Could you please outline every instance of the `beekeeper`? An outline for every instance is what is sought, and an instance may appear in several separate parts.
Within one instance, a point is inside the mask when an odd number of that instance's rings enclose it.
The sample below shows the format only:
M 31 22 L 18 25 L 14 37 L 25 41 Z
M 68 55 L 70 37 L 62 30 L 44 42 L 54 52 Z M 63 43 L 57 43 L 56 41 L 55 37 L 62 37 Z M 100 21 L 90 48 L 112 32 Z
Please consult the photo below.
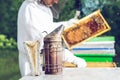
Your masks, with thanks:
M 66 26 L 67 26 L 71 23 L 75 21 L 74 19 L 71 19 L 67 21 L 63 22 L 53 22 L 53 17 L 57 17 L 58 16 L 56 10 L 55 11 L 52 5 L 55 3 L 57 4 L 59 0 L 25 0 L 22 4 L 19 10 L 18 15 L 18 19 L 17 26 L 18 24 L 17 32 L 18 30 L 17 39 L 19 54 L 19 64 L 21 75 L 21 76 L 30 75 L 31 73 L 30 66 L 28 60 L 26 56 L 26 50 L 25 50 L 23 42 L 26 41 L 30 41 L 39 40 L 41 45 L 40 48 L 40 52 L 43 47 L 43 39 L 47 32 L 48 35 L 51 31 L 52 31 L 57 27 L 62 24 Z M 69 62 L 71 62 L 75 64 L 79 67 L 86 67 L 86 61 L 84 59 L 75 57 L 71 52 L 66 49 L 65 48 L 64 61 Z M 54 16 L 53 14 L 54 12 Z

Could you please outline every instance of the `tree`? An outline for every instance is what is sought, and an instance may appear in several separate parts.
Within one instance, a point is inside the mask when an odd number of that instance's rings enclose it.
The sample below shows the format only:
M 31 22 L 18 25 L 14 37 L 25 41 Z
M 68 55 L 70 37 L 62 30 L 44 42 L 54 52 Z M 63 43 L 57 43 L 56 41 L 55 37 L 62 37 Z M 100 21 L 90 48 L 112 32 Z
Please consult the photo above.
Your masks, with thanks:
M 4 34 L 7 35 L 8 38 L 12 37 L 16 39 L 17 34 L 16 36 L 17 30 L 17 17 L 18 9 L 20 5 L 23 0 L 0 0 L 1 5 L 0 6 L 0 34 Z

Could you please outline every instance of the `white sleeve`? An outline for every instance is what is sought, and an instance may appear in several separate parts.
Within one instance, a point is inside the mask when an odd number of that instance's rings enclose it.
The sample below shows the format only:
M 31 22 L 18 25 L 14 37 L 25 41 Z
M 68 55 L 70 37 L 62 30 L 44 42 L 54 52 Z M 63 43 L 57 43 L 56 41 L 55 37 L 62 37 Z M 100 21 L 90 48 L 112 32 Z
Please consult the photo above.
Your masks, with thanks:
M 54 26 L 57 26 L 61 24 L 64 25 L 65 29 L 68 28 L 73 24 L 77 24 L 78 20 L 73 18 L 71 19 L 70 19 L 67 21 L 55 22 L 54 21 Z
M 62 26 L 63 24 L 66 28 L 67 24 L 68 21 L 63 21 L 59 22 L 55 22 L 52 24 L 56 27 L 62 24 Z
M 82 67 L 86 67 L 87 65 L 86 61 L 84 59 L 74 56 L 73 53 L 72 54 L 69 50 L 65 49 L 64 52 L 63 56 L 63 60 L 66 62 L 70 62 L 76 64 L 77 66 L 77 67 L 81 68 Z
M 58 22 L 54 22 L 54 26 L 56 26 L 56 27 L 62 24 L 65 28 L 64 29 L 68 28 L 71 24 L 70 25 L 70 20 L 68 21 L 64 21 Z

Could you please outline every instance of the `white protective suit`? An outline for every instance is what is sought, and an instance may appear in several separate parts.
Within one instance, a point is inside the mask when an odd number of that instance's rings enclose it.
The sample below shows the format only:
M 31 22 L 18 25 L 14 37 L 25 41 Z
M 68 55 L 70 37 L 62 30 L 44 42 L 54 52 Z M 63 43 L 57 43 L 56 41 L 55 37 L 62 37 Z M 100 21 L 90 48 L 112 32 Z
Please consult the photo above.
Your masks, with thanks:
M 31 74 L 31 72 L 28 60 L 26 56 L 26 49 L 25 51 L 23 42 L 28 41 L 30 41 L 39 40 L 42 44 L 40 48 L 40 51 L 43 47 L 43 40 L 44 36 L 45 36 L 43 32 L 46 31 L 48 33 L 49 33 L 55 29 L 57 27 L 62 24 L 67 24 L 67 22 L 61 22 L 57 23 L 53 22 L 53 16 L 51 11 L 50 8 L 42 4 L 38 4 L 36 0 L 25 0 L 21 6 L 18 13 L 18 24 L 17 22 L 18 28 L 18 33 L 17 37 L 18 41 L 17 40 L 18 45 L 19 55 L 19 61 L 20 71 L 22 76 L 29 75 Z M 74 56 L 71 52 L 66 49 L 65 48 L 64 61 L 70 62 L 74 62 L 72 63 L 77 64 L 78 67 L 86 67 L 86 63 L 84 59 L 78 58 Z

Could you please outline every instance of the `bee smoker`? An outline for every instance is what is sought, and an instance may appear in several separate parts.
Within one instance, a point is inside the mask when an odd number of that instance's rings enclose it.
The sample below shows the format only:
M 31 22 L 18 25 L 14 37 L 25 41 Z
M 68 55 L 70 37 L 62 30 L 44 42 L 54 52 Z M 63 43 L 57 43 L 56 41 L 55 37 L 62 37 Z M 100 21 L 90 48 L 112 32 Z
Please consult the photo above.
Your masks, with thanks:
M 53 31 L 44 38 L 44 44 L 43 59 L 43 68 L 45 72 L 45 74 L 61 74 L 62 72 L 62 61 L 63 57 L 62 59 L 63 55 L 63 51 L 62 44 L 61 34 L 63 30 L 63 25 L 60 26 Z

